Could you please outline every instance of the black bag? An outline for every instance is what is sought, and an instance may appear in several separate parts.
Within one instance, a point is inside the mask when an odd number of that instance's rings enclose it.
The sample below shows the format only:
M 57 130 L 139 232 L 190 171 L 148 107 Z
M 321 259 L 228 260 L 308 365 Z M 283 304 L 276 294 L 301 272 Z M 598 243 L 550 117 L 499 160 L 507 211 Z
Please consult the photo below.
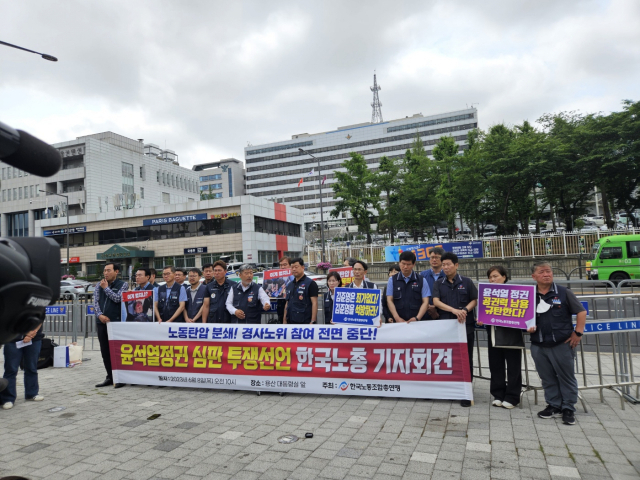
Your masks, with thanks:
M 41 369 L 51 367 L 53 366 L 53 361 L 54 347 L 59 346 L 51 339 L 46 337 L 41 340 L 42 344 L 37 363 L 37 369 Z M 23 368 L 23 361 L 21 361 L 21 368 Z
M 491 326 L 491 338 L 492 346 L 498 348 L 520 349 L 524 349 L 525 345 L 522 330 L 514 328 Z

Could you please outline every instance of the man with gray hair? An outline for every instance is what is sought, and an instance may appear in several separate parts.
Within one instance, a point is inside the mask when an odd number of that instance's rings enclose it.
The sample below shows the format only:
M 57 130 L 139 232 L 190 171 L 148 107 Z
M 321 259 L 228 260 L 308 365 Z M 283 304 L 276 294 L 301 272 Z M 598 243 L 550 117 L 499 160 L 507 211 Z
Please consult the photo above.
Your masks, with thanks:
M 536 307 L 536 326 L 527 329 L 531 336 L 531 354 L 542 383 L 547 407 L 537 415 L 545 419 L 561 416 L 564 424 L 575 425 L 575 405 L 578 399 L 578 386 L 574 370 L 574 348 L 580 343 L 586 323 L 586 311 L 572 291 L 554 282 L 551 265 L 546 262 L 535 262 L 532 268 L 532 277 L 537 283 L 535 303 Z M 576 315 L 576 328 L 573 327 L 572 315 Z
M 434 292 L 434 283 L 445 276 L 445 275 L 442 269 L 442 263 L 441 258 L 445 251 L 442 247 L 436 247 L 431 248 L 429 255 L 429 260 L 431 268 L 420 273 L 420 274 L 427 282 L 430 291 Z M 436 308 L 434 305 L 433 297 L 431 297 L 428 308 L 423 320 L 434 320 L 440 318 Z
M 231 323 L 260 324 L 262 310 L 266 311 L 270 311 L 270 300 L 261 286 L 253 282 L 253 269 L 249 264 L 244 264 L 237 270 L 241 280 L 234 285 L 230 290 L 226 302 L 226 307 L 228 311 L 232 316 Z

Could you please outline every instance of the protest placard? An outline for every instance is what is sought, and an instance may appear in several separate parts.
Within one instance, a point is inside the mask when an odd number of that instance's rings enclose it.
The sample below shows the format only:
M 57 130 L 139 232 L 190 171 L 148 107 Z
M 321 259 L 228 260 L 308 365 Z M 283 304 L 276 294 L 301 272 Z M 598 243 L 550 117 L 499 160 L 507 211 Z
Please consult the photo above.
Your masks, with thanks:
M 293 279 L 290 269 L 275 269 L 273 270 L 266 270 L 263 274 L 263 289 L 269 298 L 278 299 L 282 299 L 286 298 L 286 287 Z
M 496 284 L 486 283 L 478 283 L 479 296 L 478 305 L 478 316 L 477 321 L 483 324 L 505 327 L 524 329 L 535 325 L 535 285 Z
M 123 322 L 150 322 L 154 321 L 153 309 L 155 299 L 153 290 L 140 290 L 136 291 L 124 292 L 122 296 L 121 309 L 121 318 Z
M 333 271 L 337 272 L 340 276 L 342 280 L 342 286 L 346 286 L 353 282 L 353 271 L 352 267 L 341 267 L 339 268 L 332 268 L 327 272 L 333 272 Z
M 333 308 L 332 322 L 338 324 L 365 325 L 376 326 L 380 326 L 381 302 L 381 291 L 377 289 L 341 288 L 335 288 Z
M 407 324 L 391 324 L 380 327 L 293 325 L 247 325 L 213 324 L 193 325 L 125 323 L 111 322 L 107 324 L 114 379 L 116 383 L 281 392 L 442 399 L 472 399 L 471 377 L 468 360 L 465 326 L 447 319 Z

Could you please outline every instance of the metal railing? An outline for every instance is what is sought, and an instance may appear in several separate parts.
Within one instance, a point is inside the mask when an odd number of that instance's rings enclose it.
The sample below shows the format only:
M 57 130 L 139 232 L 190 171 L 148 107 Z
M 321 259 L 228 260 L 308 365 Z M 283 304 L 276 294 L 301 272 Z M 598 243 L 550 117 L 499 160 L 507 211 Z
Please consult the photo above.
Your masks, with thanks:
M 481 241 L 482 245 L 483 258 L 488 259 L 523 258 L 530 257 L 584 255 L 591 253 L 593 245 L 602 237 L 608 236 L 640 233 L 640 228 L 631 227 L 626 229 L 586 232 L 562 232 L 554 234 L 535 234 L 511 236 L 448 239 L 448 238 L 414 240 L 410 239 L 403 239 L 401 243 L 389 244 L 375 244 L 353 243 L 348 246 L 325 244 L 326 260 L 334 265 L 342 265 L 344 259 L 351 257 L 361 259 L 371 263 L 385 262 L 385 246 L 391 246 L 412 245 L 421 243 L 436 244 L 458 242 Z M 320 262 L 322 249 L 320 246 L 310 245 L 307 249 L 309 264 L 314 265 Z
M 636 315 L 640 308 L 640 290 L 630 293 L 626 291 L 631 287 L 640 287 L 640 281 L 628 280 L 615 286 L 610 282 L 602 282 L 609 293 L 577 294 L 579 300 L 587 303 L 588 315 L 583 340 L 575 351 L 575 370 L 580 392 L 587 390 L 599 390 L 600 400 L 604 402 L 604 391 L 612 391 L 620 397 L 621 409 L 625 410 L 625 401 L 634 405 L 640 403 L 640 379 L 635 379 L 634 368 L 634 361 L 638 361 L 639 354 L 634 352 L 634 345 L 638 351 L 638 335 L 640 331 L 640 316 Z M 531 384 L 530 358 L 526 346 L 530 345 L 529 336 L 525 333 L 525 349 L 523 349 L 524 380 L 521 394 L 520 409 L 524 395 L 530 391 L 534 391 L 534 403 L 538 405 L 538 393 L 544 387 Z M 483 375 L 482 358 L 479 345 L 487 334 L 482 329 L 476 329 L 477 378 L 489 379 Z M 585 412 L 587 412 L 587 406 L 583 396 L 579 393 L 579 399 Z M 595 356 L 590 351 L 590 347 L 595 348 Z M 635 397 L 631 394 L 635 386 Z M 569 284 L 574 283 L 569 281 L 561 283 Z M 572 291 L 578 285 L 573 285 Z

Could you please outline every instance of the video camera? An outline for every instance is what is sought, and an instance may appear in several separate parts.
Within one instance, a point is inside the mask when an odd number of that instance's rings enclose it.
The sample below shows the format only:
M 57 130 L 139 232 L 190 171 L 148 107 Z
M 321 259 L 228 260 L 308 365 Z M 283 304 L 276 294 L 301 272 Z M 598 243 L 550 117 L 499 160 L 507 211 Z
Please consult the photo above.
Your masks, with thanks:
M 60 246 L 50 238 L 13 237 L 15 238 L 0 238 L 0 345 L 11 341 L 17 336 L 35 329 L 45 320 L 45 307 L 55 302 L 60 296 Z M 45 177 L 53 175 L 59 171 L 62 165 L 62 158 L 55 148 L 23 131 L 16 130 L 0 122 L 0 160 L 8 164 L 34 175 Z

